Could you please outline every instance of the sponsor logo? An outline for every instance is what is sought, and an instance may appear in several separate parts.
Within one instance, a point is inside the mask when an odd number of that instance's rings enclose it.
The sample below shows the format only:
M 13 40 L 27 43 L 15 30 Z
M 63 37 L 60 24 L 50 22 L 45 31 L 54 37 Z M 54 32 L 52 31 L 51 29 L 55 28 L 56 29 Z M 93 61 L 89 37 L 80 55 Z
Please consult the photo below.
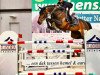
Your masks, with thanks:
M 87 49 L 100 49 L 100 38 L 95 35 L 87 41 Z
M 0 48 L 1 50 L 0 51 L 3 52 L 11 52 L 16 51 L 16 44 L 8 45 L 10 44 L 0 44 Z M 6 42 L 12 41 L 13 43 L 13 39 L 10 37 L 8 37 L 3 41 Z

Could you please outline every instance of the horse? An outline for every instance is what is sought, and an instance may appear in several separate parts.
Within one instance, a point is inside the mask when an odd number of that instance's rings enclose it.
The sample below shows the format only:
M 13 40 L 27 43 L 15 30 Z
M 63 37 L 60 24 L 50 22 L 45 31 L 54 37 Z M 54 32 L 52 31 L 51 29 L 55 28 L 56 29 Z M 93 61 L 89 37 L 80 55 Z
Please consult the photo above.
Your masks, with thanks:
M 45 19 L 47 23 L 47 27 L 52 30 L 57 30 L 58 29 L 64 31 L 62 32 L 66 32 L 66 30 L 69 31 L 71 31 L 71 37 L 75 39 L 84 39 L 84 30 L 88 30 L 92 29 L 92 27 L 90 23 L 81 19 L 78 19 L 78 23 L 76 24 L 77 25 L 71 26 L 68 20 L 68 16 L 66 11 L 61 7 L 59 7 L 56 5 L 47 5 L 49 6 L 41 7 L 43 8 L 39 7 L 40 9 L 39 15 L 37 23 L 40 25 L 42 24 Z M 48 15 L 50 15 L 50 18 L 48 18 Z

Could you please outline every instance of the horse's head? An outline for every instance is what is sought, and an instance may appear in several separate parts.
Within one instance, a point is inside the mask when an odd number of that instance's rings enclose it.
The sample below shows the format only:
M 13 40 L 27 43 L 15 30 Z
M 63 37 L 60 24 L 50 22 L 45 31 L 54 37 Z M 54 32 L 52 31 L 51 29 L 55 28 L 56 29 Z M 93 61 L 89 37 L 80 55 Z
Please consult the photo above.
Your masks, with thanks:
M 38 6 L 40 9 L 38 21 L 37 20 L 38 24 L 40 24 L 41 25 L 43 21 L 47 18 L 48 12 L 50 14 L 53 10 L 55 6 L 56 5 L 49 5 L 47 6 L 46 6 L 42 8 Z
M 47 18 L 47 14 L 48 14 L 46 10 L 46 7 L 41 8 L 42 7 L 38 7 L 40 8 L 39 16 L 37 23 L 40 25 L 41 25 L 43 21 Z

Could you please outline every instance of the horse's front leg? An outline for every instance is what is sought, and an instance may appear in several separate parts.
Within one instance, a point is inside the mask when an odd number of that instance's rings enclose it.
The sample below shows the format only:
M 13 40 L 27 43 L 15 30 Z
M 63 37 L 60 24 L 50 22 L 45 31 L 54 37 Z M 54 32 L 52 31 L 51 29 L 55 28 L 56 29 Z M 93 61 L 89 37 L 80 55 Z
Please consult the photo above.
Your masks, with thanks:
M 47 24 L 47 28 L 49 28 L 51 30 L 55 30 L 54 26 L 53 28 L 52 25 L 53 21 L 51 19 L 47 18 L 46 20 Z M 50 26 L 50 24 L 51 24 L 51 25 Z

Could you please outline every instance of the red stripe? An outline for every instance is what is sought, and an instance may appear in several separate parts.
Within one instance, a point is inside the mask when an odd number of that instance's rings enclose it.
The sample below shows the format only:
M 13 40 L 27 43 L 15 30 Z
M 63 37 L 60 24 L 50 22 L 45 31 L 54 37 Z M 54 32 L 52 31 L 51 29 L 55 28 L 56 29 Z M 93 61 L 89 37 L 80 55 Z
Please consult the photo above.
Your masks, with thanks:
M 81 72 L 76 72 L 75 75 L 83 75 L 83 73 Z
M 73 43 L 73 40 L 68 40 L 68 43 Z
M 46 75 L 43 73 L 37 73 L 37 75 Z
M 56 43 L 63 43 L 63 40 L 56 40 Z
M 44 50 L 37 50 L 37 53 L 44 53 Z
M 28 73 L 28 75 L 33 75 L 33 73 Z
M 17 44 L 25 44 L 25 41 L 18 41 Z
M 74 50 L 74 52 L 79 53 L 77 52 L 81 52 L 81 50 Z
M 7 42 L 7 44 L 14 44 L 12 43 L 14 42 L 11 41 Z
M 22 38 L 22 34 L 18 34 L 18 38 Z
M 28 50 L 27 53 L 32 53 L 32 50 Z

